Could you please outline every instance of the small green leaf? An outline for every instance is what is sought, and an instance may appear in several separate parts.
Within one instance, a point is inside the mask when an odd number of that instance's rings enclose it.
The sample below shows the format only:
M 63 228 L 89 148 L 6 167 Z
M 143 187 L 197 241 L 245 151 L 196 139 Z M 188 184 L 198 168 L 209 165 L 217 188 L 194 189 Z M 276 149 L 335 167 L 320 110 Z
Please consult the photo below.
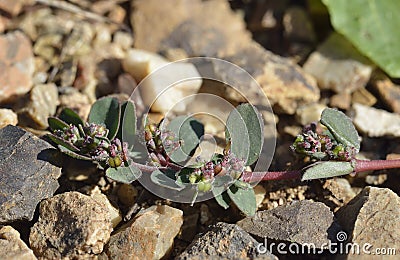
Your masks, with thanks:
M 80 125 L 84 125 L 84 123 L 83 121 L 77 113 L 71 109 L 68 108 L 64 108 L 60 114 L 59 119 L 63 121 L 68 124 L 71 124 L 77 126 L 80 124 Z
M 134 144 L 136 136 L 135 137 L 137 124 L 136 115 L 136 111 L 134 103 L 132 101 L 128 100 L 121 105 L 120 127 L 119 128 L 118 135 L 117 135 L 119 139 L 129 144 L 129 147 L 132 147 Z
M 178 149 L 174 150 L 166 149 L 170 157 L 174 162 L 179 163 L 183 163 L 188 160 L 195 150 L 199 144 L 200 139 L 204 134 L 204 126 L 198 121 L 193 118 L 185 116 L 179 116 L 174 119 L 167 125 L 166 130 L 170 131 L 175 134 L 175 141 L 179 141 L 181 145 Z M 162 131 L 164 130 L 163 124 L 161 127 Z
M 69 125 L 63 121 L 57 118 L 53 117 L 49 117 L 48 119 L 48 123 L 51 130 L 53 131 L 58 130 L 62 130 L 67 127 L 69 127 Z
M 108 137 L 111 141 L 115 137 L 118 131 L 120 120 L 120 116 L 121 108 L 119 103 L 116 98 L 109 97 L 105 97 L 98 100 L 92 105 L 87 122 L 99 124 L 104 124 L 109 131 Z
M 239 188 L 235 185 L 231 185 L 227 191 L 228 194 L 230 198 L 234 203 L 242 212 L 248 216 L 253 216 L 255 213 L 257 208 L 256 205 L 256 200 L 254 190 L 251 188 L 245 189 Z
M 113 168 L 111 167 L 106 170 L 106 176 L 109 178 L 118 182 L 129 184 L 131 183 L 140 177 L 141 173 L 140 169 L 135 166 L 131 165 L 127 167 L 123 167 Z
M 70 150 L 61 145 L 58 145 L 59 150 L 63 153 L 73 158 L 79 159 L 82 160 L 92 161 L 92 158 L 82 155 L 81 155 Z
M 344 175 L 350 174 L 350 173 L 354 172 L 354 169 L 351 162 L 331 161 L 327 161 L 329 162 L 319 162 L 312 165 L 308 168 L 305 171 L 302 177 L 302 181 L 316 179 L 327 178 Z
M 225 175 L 221 176 L 216 176 L 214 180 L 213 185 L 212 191 L 217 203 L 225 209 L 229 208 L 229 205 L 231 201 L 226 191 L 229 186 L 231 185 L 234 180 L 233 179 L 230 175 Z
M 231 112 L 227 120 L 225 134 L 227 142 L 231 141 L 231 152 L 238 158 L 246 160 L 245 165 L 250 165 L 257 161 L 260 155 L 264 139 L 262 118 L 256 108 L 250 104 L 242 104 Z
M 321 115 L 321 123 L 326 126 L 338 142 L 346 146 L 355 147 L 358 153 L 360 147 L 360 140 L 357 131 L 354 126 L 350 118 L 345 115 L 344 113 L 336 109 L 325 108 Z
M 219 205 L 225 209 L 228 209 L 230 205 L 231 201 L 231 200 L 227 192 L 224 192 L 220 194 L 215 196 L 214 197 L 216 201 Z
M 47 137 L 51 139 L 52 141 L 58 145 L 60 145 L 64 147 L 69 150 L 73 151 L 74 152 L 78 152 L 79 150 L 78 148 L 71 143 L 66 141 L 59 137 L 52 134 L 48 134 Z
M 154 183 L 164 187 L 179 191 L 184 189 L 186 185 L 180 184 L 182 183 L 176 181 L 176 179 L 175 172 L 170 170 L 165 170 L 164 172 L 160 170 L 156 170 L 151 173 L 151 179 Z

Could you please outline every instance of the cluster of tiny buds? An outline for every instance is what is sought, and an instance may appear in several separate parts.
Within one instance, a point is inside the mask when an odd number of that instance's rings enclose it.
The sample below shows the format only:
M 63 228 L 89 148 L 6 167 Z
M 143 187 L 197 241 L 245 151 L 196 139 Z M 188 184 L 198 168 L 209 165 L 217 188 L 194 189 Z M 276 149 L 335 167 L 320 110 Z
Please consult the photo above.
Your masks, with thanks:
M 146 144 L 152 164 L 156 166 L 167 166 L 170 161 L 170 159 L 166 151 L 171 152 L 179 148 L 180 145 L 179 142 L 175 140 L 175 136 L 172 132 L 164 130 L 162 132 L 156 124 L 150 124 L 145 126 L 144 137 Z
M 354 147 L 346 146 L 339 143 L 335 140 L 330 137 L 330 136 L 319 133 L 316 123 L 312 123 L 304 127 L 303 132 L 297 136 L 293 144 L 291 145 L 291 149 L 295 152 L 302 155 L 309 156 L 315 159 L 322 160 L 330 160 L 351 161 L 354 157 L 357 151 Z
M 104 162 L 111 167 L 115 167 L 124 166 L 124 162 L 127 162 L 128 152 L 128 144 L 125 142 L 122 143 L 117 137 L 110 142 L 107 138 L 108 131 L 106 127 L 102 125 L 93 123 L 85 123 L 85 126 L 79 125 L 78 127 L 72 124 L 62 130 L 55 131 L 55 134 L 64 140 L 72 144 L 80 150 L 82 154 L 89 155 L 94 160 L 100 162 Z
M 207 192 L 211 189 L 213 180 L 216 175 L 230 175 L 234 179 L 238 179 L 241 175 L 245 169 L 244 160 L 239 159 L 230 152 L 227 152 L 219 162 L 215 162 L 211 161 L 205 163 L 200 167 L 195 169 L 189 176 L 189 181 L 193 184 L 197 183 L 199 191 Z

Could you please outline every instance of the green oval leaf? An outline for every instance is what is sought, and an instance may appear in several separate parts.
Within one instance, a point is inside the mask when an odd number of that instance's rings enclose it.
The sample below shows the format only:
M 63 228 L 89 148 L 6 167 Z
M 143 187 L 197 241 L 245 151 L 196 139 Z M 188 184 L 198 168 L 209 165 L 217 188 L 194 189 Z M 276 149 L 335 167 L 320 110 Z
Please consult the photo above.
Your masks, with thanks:
M 245 189 L 239 188 L 235 185 L 231 185 L 227 191 L 228 194 L 230 198 L 234 203 L 245 215 L 249 216 L 253 216 L 255 213 L 257 208 L 256 204 L 256 200 L 254 190 L 251 188 Z
M 109 131 L 108 137 L 111 141 L 115 137 L 118 131 L 120 120 L 120 116 L 121 108 L 119 103 L 116 98 L 109 97 L 105 97 L 98 100 L 92 105 L 87 122 L 99 124 L 104 124 Z
M 250 104 L 242 104 L 231 112 L 227 120 L 225 134 L 227 142 L 231 141 L 231 152 L 238 158 L 246 160 L 246 165 L 250 165 L 257 161 L 260 155 L 264 139 L 262 118 L 256 108 Z
M 218 204 L 225 209 L 228 209 L 230 205 L 231 201 L 231 200 L 227 192 L 223 192 L 223 193 L 214 196 L 215 199 Z
M 308 168 L 305 171 L 302 177 L 302 181 L 315 179 L 328 178 L 337 176 L 346 175 L 351 173 L 355 170 L 354 169 L 351 162 L 327 161 L 329 162 L 320 162 L 312 165 Z
M 179 148 L 175 150 L 173 150 L 166 148 L 166 150 L 171 159 L 176 163 L 183 163 L 190 159 L 191 155 L 195 152 L 195 150 L 199 144 L 200 139 L 204 134 L 204 127 L 202 123 L 191 117 L 185 116 L 179 116 L 170 121 L 166 128 L 167 131 L 170 131 L 175 134 L 175 141 L 177 141 L 181 144 Z M 162 132 L 165 127 L 161 126 Z
M 71 143 L 66 141 L 59 137 L 52 134 L 48 134 L 47 137 L 51 139 L 52 141 L 58 145 L 60 145 L 64 147 L 69 150 L 73 151 L 74 152 L 78 152 L 79 150 L 78 148 Z
M 150 179 L 151 177 L 152 182 L 160 186 L 179 191 L 184 189 L 185 187 L 186 186 L 181 183 L 176 181 L 176 179 L 175 172 L 170 170 L 160 171 L 162 170 L 156 170 L 151 173 Z
M 331 133 L 338 142 L 346 146 L 350 146 L 356 148 L 357 152 L 360 150 L 360 139 L 357 131 L 350 118 L 348 117 L 342 112 L 336 109 L 327 108 L 322 111 L 321 117 L 321 123 L 326 126 Z
M 68 124 L 71 124 L 76 126 L 80 125 L 84 125 L 84 122 L 76 112 L 69 108 L 64 108 L 60 114 L 59 119 L 63 121 Z
M 63 121 L 57 118 L 53 117 L 49 117 L 47 121 L 48 121 L 49 126 L 52 131 L 58 130 L 62 130 L 67 127 L 69 127 L 69 125 Z
M 121 109 L 120 126 L 118 134 L 118 138 L 129 144 L 129 148 L 133 146 L 135 141 L 136 128 L 137 126 L 136 111 L 134 103 L 132 101 L 128 100 L 121 105 Z
M 61 145 L 58 145 L 59 150 L 63 153 L 71 157 L 76 159 L 83 160 L 92 161 L 92 158 L 82 155 L 79 154 L 74 152 L 67 148 Z
M 328 8 L 330 14 L 332 24 L 336 30 L 346 36 L 357 48 L 361 52 L 372 60 L 377 64 L 391 76 L 396 78 L 400 77 L 400 53 L 398 50 L 400 46 L 400 34 L 398 28 L 400 22 L 400 18 L 397 11 L 400 10 L 400 2 L 397 0 L 350 0 L 323 0 L 323 2 Z
M 127 167 L 123 167 L 113 168 L 111 167 L 106 170 L 106 176 L 109 178 L 118 182 L 129 184 L 131 183 L 140 177 L 141 173 L 140 169 L 135 166 L 131 165 Z

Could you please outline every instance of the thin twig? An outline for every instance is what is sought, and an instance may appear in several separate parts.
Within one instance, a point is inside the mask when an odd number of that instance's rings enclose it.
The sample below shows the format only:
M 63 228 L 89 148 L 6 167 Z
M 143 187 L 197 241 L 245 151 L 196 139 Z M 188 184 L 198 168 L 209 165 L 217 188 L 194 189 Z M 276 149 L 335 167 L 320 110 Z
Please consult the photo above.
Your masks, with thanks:
M 84 10 L 74 4 L 59 0 L 34 0 L 38 3 L 46 5 L 64 10 L 81 16 L 87 19 L 88 19 L 99 22 L 104 22 L 114 24 L 127 31 L 130 32 L 130 31 L 129 27 L 124 24 L 116 23 L 118 22 L 113 21 L 110 19 L 89 11 Z

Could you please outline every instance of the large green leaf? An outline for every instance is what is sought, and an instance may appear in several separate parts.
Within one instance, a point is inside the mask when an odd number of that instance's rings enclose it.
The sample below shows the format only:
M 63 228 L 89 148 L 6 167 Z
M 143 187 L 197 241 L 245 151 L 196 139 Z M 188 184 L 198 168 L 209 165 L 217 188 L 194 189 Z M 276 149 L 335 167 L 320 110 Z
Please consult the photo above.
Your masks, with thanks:
M 175 141 L 179 141 L 181 145 L 177 150 L 173 150 L 166 148 L 166 150 L 172 160 L 177 163 L 183 163 L 187 161 L 194 152 L 199 144 L 200 139 L 204 134 L 204 126 L 198 121 L 191 117 L 185 116 L 179 116 L 170 121 L 166 128 L 167 131 L 171 131 L 175 136 Z M 165 128 L 162 126 L 161 131 Z
M 260 155 L 264 140 L 263 131 L 263 122 L 261 116 L 254 106 L 247 104 L 242 104 L 233 110 L 230 114 L 227 120 L 225 133 L 227 142 L 231 141 L 231 152 L 238 158 L 246 160 L 246 165 L 250 165 L 257 161 Z
M 132 101 L 128 100 L 121 105 L 121 112 L 120 123 L 121 127 L 119 128 L 118 137 L 121 140 L 128 143 L 131 148 L 134 144 L 137 124 L 136 119 L 136 112 L 134 103 Z
M 108 137 L 111 141 L 116 135 L 119 127 L 120 117 L 121 108 L 119 103 L 116 98 L 109 97 L 105 97 L 98 100 L 92 105 L 89 115 L 88 119 L 89 123 L 104 124 L 109 131 Z
M 356 130 L 350 118 L 346 116 L 343 112 L 330 108 L 325 108 L 321 115 L 321 123 L 326 126 L 337 141 L 346 146 L 350 146 L 356 148 L 358 152 L 360 148 L 360 139 Z
M 400 17 L 398 13 L 400 9 L 400 2 L 396 0 L 321 0 L 327 6 L 331 16 L 331 21 L 335 29 L 347 37 L 361 52 L 372 60 L 391 76 L 396 78 L 400 77 L 400 53 L 398 50 L 400 47 L 400 32 L 398 27 L 400 24 Z
M 302 181 L 307 180 L 326 178 L 350 174 L 354 171 L 354 169 L 351 162 L 333 161 L 329 161 L 325 162 L 320 162 L 310 166 L 310 167 L 306 169 L 302 177 Z
M 135 166 L 131 165 L 127 167 L 123 167 L 113 168 L 111 167 L 106 170 L 106 176 L 118 182 L 129 184 L 136 180 L 136 179 L 140 177 L 141 173 L 140 169 Z
M 254 190 L 251 188 L 245 189 L 239 188 L 235 185 L 231 185 L 227 191 L 228 194 L 230 198 L 234 203 L 242 212 L 248 216 L 253 216 L 255 213 L 257 208 L 256 204 L 256 200 Z

